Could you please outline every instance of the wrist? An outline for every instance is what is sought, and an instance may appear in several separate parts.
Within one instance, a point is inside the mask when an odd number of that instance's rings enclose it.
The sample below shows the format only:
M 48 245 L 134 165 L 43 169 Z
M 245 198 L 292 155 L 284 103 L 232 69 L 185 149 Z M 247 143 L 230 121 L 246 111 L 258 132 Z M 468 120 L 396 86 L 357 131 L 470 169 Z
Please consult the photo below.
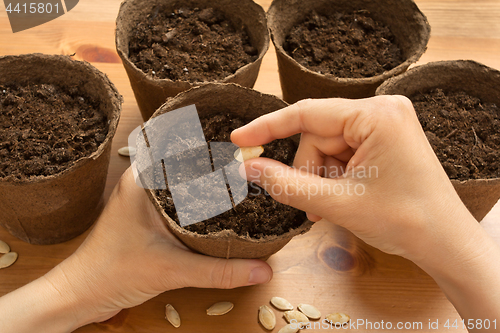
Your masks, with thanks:
M 433 193 L 414 216 L 417 220 L 411 224 L 417 226 L 412 231 L 415 237 L 408 246 L 411 250 L 407 252 L 405 256 L 431 275 L 453 271 L 461 266 L 463 262 L 479 255 L 483 250 L 483 240 L 486 233 L 461 201 L 450 182 L 447 196 L 446 191 L 440 190 Z
M 121 310 L 118 305 L 113 302 L 116 291 L 120 288 L 115 281 L 110 281 L 109 276 L 121 276 L 117 274 L 110 274 L 117 268 L 113 263 L 112 256 L 98 255 L 87 249 L 80 249 L 43 276 L 16 290 L 0 298 L 0 333 L 30 333 L 34 332 L 55 333 L 62 333 L 71 332 L 82 326 L 90 323 L 103 321 L 110 318 Z M 102 247 L 101 251 L 106 252 Z
M 77 307 L 76 300 L 70 297 L 55 286 L 44 276 L 0 298 L 0 307 L 2 320 L 0 320 L 0 332 L 7 333 L 30 333 L 35 331 L 39 332 L 58 333 L 70 332 L 79 327 L 78 318 L 75 310 Z
M 64 309 L 73 320 L 71 329 L 70 331 L 91 323 L 103 321 L 108 319 L 121 310 L 105 306 L 110 290 L 102 287 L 106 285 L 110 288 L 114 284 L 107 281 L 102 268 L 107 266 L 100 262 L 96 262 L 95 265 L 89 264 L 93 261 L 80 257 L 86 255 L 78 251 L 57 266 L 52 270 L 42 277 L 52 289 L 61 302 L 60 307 Z
M 500 286 L 497 281 L 500 274 L 500 247 L 469 213 L 470 218 L 463 215 L 461 220 L 448 221 L 450 226 L 448 233 L 442 234 L 441 239 L 434 239 L 432 243 L 428 244 L 429 248 L 426 257 L 416 263 L 433 278 L 464 320 L 465 319 L 487 319 L 491 320 L 500 319 L 498 315 L 500 308 Z

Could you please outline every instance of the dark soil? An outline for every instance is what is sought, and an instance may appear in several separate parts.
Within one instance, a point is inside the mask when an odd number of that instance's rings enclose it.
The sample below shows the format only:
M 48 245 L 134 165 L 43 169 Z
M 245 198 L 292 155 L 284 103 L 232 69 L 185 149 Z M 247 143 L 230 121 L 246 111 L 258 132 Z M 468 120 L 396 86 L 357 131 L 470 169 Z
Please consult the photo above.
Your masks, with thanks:
M 436 89 L 429 92 L 415 95 L 411 98 L 421 124 L 431 145 L 448 175 L 452 179 L 462 180 L 500 177 L 500 109 L 494 103 L 484 103 L 480 99 L 463 92 L 446 92 L 440 89 Z
M 203 9 L 196 8 L 192 9 L 185 8 L 172 11 L 168 11 L 158 5 L 132 33 L 129 44 L 129 58 L 136 66 L 146 73 L 160 79 L 180 80 L 184 81 L 197 82 L 221 80 L 234 73 L 241 67 L 256 60 L 258 56 L 258 50 L 251 45 L 244 27 L 236 27 L 220 12 L 211 8 Z
M 17 86 L 0 86 L 0 178 L 12 177 L 19 180 L 27 179 L 32 176 L 47 176 L 56 174 L 66 169 L 77 160 L 94 152 L 105 139 L 108 131 L 106 116 L 100 111 L 98 102 L 80 94 L 76 88 L 65 90 L 53 85 L 44 84 L 25 87 Z
M 285 39 L 284 50 L 300 64 L 321 74 L 332 74 L 337 77 L 346 78 L 360 78 L 376 76 L 394 68 L 404 61 L 402 54 L 392 33 L 384 24 L 371 18 L 368 10 L 362 10 L 351 13 L 339 12 L 327 17 L 312 11 L 307 17 L 305 21 L 292 28 L 291 32 Z
M 306 220 L 305 213 L 294 208 L 279 203 L 273 199 L 262 189 L 254 184 L 249 183 L 247 196 L 236 208 L 204 221 L 185 227 L 186 230 L 200 234 L 206 234 L 232 228 L 238 235 L 256 238 L 261 238 L 266 235 L 280 235 L 298 227 Z M 246 123 L 228 114 L 223 113 L 214 117 L 201 119 L 204 132 L 207 141 L 213 141 L 226 142 L 230 141 L 230 133 L 235 129 L 242 126 Z M 261 156 L 275 159 L 288 165 L 292 165 L 297 147 L 296 143 L 291 139 L 285 139 L 274 141 L 265 145 L 265 151 Z M 169 216 L 179 223 L 169 190 L 156 190 L 155 194 L 161 203 L 162 207 Z

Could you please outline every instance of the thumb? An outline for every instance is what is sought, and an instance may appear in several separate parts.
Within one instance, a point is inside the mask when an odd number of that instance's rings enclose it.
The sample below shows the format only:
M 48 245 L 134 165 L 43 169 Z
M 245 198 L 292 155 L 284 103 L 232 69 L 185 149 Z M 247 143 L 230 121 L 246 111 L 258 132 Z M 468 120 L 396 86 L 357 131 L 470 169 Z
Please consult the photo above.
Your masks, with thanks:
M 272 269 L 266 262 L 256 259 L 229 259 L 215 258 L 199 254 L 187 253 L 186 260 L 182 260 L 184 266 L 179 270 L 179 274 L 183 279 L 182 284 L 185 286 L 203 288 L 207 288 L 230 289 L 238 287 L 247 286 L 266 283 L 270 281 L 273 275 Z
M 292 168 L 272 159 L 262 158 L 257 158 L 246 161 L 239 170 L 242 177 L 256 184 L 266 190 L 272 198 L 279 202 L 322 217 L 327 217 L 332 205 L 337 205 L 343 198 L 345 179 L 332 179 L 324 178 L 306 171 L 299 168 Z M 342 191 L 339 191 L 339 186 Z

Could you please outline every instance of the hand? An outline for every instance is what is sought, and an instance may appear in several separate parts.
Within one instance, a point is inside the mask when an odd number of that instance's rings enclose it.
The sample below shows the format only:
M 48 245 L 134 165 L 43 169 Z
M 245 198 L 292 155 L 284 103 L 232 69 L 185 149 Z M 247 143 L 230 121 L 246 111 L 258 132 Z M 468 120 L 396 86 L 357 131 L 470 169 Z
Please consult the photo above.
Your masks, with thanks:
M 268 282 L 272 276 L 272 271 L 268 264 L 260 260 L 226 259 L 215 258 L 193 253 L 168 231 L 162 219 L 149 200 L 144 190 L 136 185 L 130 167 L 121 178 L 104 210 L 94 228 L 85 241 L 75 253 L 40 279 L 1 298 L 0 299 L 0 316 L 9 320 L 0 320 L 0 331 L 5 333 L 14 332 L 67 332 L 89 323 L 108 319 L 124 308 L 128 308 L 141 304 L 165 291 L 185 287 L 216 288 L 232 288 Z M 32 306 L 34 310 L 30 314 L 29 319 L 19 315 Z
M 493 320 L 500 317 L 500 287 L 497 281 L 500 274 L 500 249 L 484 231 L 462 203 L 429 144 L 409 100 L 401 96 L 380 96 L 361 100 L 330 99 L 316 100 L 304 100 L 276 112 L 263 116 L 232 132 L 231 140 L 238 146 L 254 146 L 301 133 L 301 139 L 292 168 L 270 159 L 259 158 L 246 161 L 240 170 L 243 176 L 266 189 L 274 199 L 308 212 L 309 218 L 316 221 L 322 218 L 347 228 L 367 243 L 388 253 L 400 255 L 414 261 L 434 278 L 464 318 Z
M 294 162 L 294 169 L 272 160 L 261 158 L 245 162 L 247 178 L 261 185 L 277 200 L 308 212 L 311 220 L 327 219 L 348 229 L 368 243 L 389 253 L 401 255 L 417 261 L 427 257 L 429 239 L 435 236 L 440 237 L 443 232 L 451 232 L 449 225 L 438 223 L 446 217 L 452 215 L 458 218 L 453 228 L 473 226 L 477 225 L 461 202 L 428 142 L 420 126 L 410 101 L 402 97 L 378 97 L 362 100 L 305 100 L 279 111 L 264 116 L 233 132 L 231 138 L 236 145 L 243 146 L 259 145 L 301 132 L 301 140 Z M 435 228 L 443 228 L 438 234 Z

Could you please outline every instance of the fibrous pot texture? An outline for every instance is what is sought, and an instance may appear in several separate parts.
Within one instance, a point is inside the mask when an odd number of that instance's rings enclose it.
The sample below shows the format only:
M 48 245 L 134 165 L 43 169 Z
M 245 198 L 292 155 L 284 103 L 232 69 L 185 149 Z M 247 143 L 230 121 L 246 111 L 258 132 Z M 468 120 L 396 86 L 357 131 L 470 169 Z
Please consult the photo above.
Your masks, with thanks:
M 224 78 L 221 82 L 234 83 L 247 87 L 253 87 L 258 75 L 262 59 L 269 48 L 269 37 L 265 12 L 261 7 L 250 0 L 216 0 L 126 0 L 121 5 L 116 24 L 116 48 L 126 70 L 139 107 L 144 120 L 149 119 L 154 112 L 170 97 L 174 96 L 181 92 L 204 83 L 205 82 L 190 82 L 181 80 L 173 81 L 169 79 L 158 79 L 151 75 L 147 75 L 132 62 L 129 57 L 129 45 L 131 33 L 136 26 L 154 12 L 154 8 L 161 6 L 164 10 L 171 11 L 183 8 L 212 8 L 221 12 L 232 22 L 235 27 L 245 29 L 252 45 L 258 52 L 256 60 L 240 68 L 234 73 Z
M 9 86 L 24 86 L 41 84 L 76 88 L 81 94 L 94 100 L 100 107 L 94 112 L 102 112 L 106 120 L 107 134 L 95 151 L 69 164 L 67 168 L 55 174 L 20 179 L 8 176 L 0 179 L 0 224 L 16 237 L 33 244 L 51 244 L 63 242 L 79 235 L 89 228 L 101 211 L 103 204 L 102 198 L 107 175 L 112 139 L 116 131 L 120 114 L 122 99 L 114 86 L 105 75 L 86 62 L 73 61 L 69 56 L 29 54 L 25 55 L 0 57 L 0 85 Z
M 293 237 L 308 231 L 313 223 L 304 218 L 304 222 L 296 228 L 290 230 L 280 235 L 268 235 L 258 238 L 253 238 L 246 235 L 239 235 L 232 230 L 226 229 L 206 234 L 200 234 L 189 231 L 182 227 L 170 216 L 166 214 L 153 189 L 146 189 L 147 193 L 157 210 L 162 216 L 169 230 L 191 249 L 210 256 L 226 258 L 267 258 L 287 244 Z M 237 117 L 250 121 L 262 115 L 286 107 L 286 103 L 274 96 L 260 93 L 254 90 L 231 84 L 210 83 L 202 86 L 193 88 L 169 100 L 156 111 L 152 118 L 158 117 L 172 111 L 195 104 L 200 118 L 218 114 L 222 110 Z
M 299 100 L 307 98 L 328 98 L 332 97 L 355 98 L 361 98 L 373 96 L 377 87 L 385 80 L 391 77 L 402 73 L 424 53 L 430 36 L 430 27 L 426 18 L 413 1 L 409 0 L 380 0 L 376 1 L 360 0 L 312 0 L 308 1 L 286 0 L 274 0 L 267 13 L 269 27 L 271 32 L 271 36 L 277 55 L 280 80 L 284 100 L 289 103 L 293 103 Z M 401 50 L 404 61 L 396 67 L 379 75 L 363 78 L 345 78 L 337 77 L 331 74 L 320 74 L 307 68 L 296 61 L 285 51 L 284 46 L 285 41 L 292 28 L 304 20 L 309 13 L 313 10 L 319 14 L 329 16 L 339 12 L 345 12 L 364 11 L 369 13 L 372 18 L 385 24 L 394 35 L 397 44 Z
M 376 91 L 376 95 L 403 95 L 409 97 L 438 88 L 446 92 L 464 92 L 471 96 L 476 97 L 487 103 L 493 103 L 500 107 L 500 92 L 498 88 L 500 84 L 500 72 L 486 66 L 473 61 L 445 61 L 433 62 L 413 68 L 401 76 L 395 77 L 385 82 Z M 474 217 L 480 222 L 500 198 L 500 178 L 495 177 L 486 179 L 472 179 L 464 180 L 450 179 L 460 197 Z

